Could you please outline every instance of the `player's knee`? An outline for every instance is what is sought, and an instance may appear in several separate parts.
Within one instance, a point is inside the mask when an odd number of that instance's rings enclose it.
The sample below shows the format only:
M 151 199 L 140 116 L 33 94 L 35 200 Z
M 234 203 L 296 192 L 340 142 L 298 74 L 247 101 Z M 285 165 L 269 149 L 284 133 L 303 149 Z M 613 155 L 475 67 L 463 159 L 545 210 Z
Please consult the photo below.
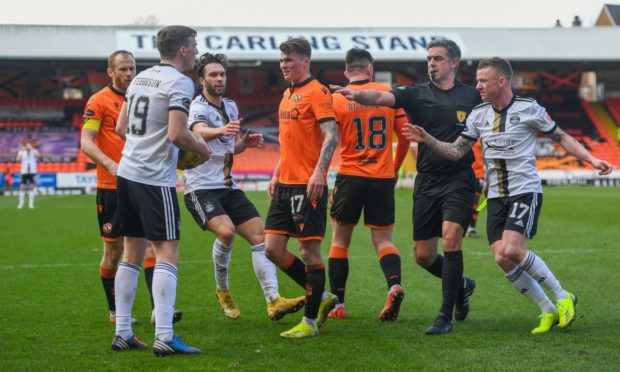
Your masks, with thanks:
M 459 234 L 455 233 L 450 233 L 443 236 L 442 240 L 442 244 L 444 251 L 453 251 L 460 250 L 461 246 L 462 238 Z
M 226 227 L 219 228 L 216 234 L 218 239 L 219 240 L 223 243 L 229 246 L 233 243 L 235 232 L 234 226 L 224 226 Z

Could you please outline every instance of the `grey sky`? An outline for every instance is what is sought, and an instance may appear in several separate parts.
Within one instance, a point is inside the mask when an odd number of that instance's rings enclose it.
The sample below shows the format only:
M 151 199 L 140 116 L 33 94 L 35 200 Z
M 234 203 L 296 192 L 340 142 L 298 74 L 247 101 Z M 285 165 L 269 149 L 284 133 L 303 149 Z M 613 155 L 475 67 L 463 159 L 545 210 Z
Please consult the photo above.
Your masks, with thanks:
M 200 27 L 232 27 L 247 26 L 270 27 L 489 27 L 552 27 L 559 18 L 565 27 L 570 26 L 574 16 L 579 14 L 585 28 L 593 25 L 604 3 L 620 4 L 619 0 L 438 0 L 431 1 L 405 0 L 300 0 L 296 1 L 270 0 L 184 0 L 180 1 L 158 0 L 105 0 L 95 1 L 73 0 L 21 0 L 11 2 L 10 9 L 0 12 L 0 24 L 126 25 L 154 17 L 160 25 L 181 24 Z M 173 4 L 183 4 L 182 8 Z

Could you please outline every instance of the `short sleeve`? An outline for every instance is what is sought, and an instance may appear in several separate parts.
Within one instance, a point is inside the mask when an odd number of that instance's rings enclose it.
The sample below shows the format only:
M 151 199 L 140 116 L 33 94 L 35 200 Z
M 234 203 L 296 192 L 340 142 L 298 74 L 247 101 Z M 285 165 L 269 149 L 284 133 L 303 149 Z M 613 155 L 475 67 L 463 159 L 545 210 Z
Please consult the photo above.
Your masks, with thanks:
M 470 140 L 475 141 L 479 138 L 480 134 L 478 130 L 477 123 L 479 122 L 480 112 L 476 110 L 471 112 L 466 121 L 465 129 L 459 135 Z
M 532 118 L 531 116 L 532 121 L 531 121 L 537 130 L 545 134 L 551 134 L 556 129 L 557 125 L 547 112 L 545 108 L 541 106 L 536 102 L 532 105 L 531 112 Z
M 99 120 L 99 121 L 103 120 L 105 115 L 103 105 L 100 104 L 100 96 L 95 95 L 90 98 L 87 103 L 84 110 L 83 116 L 84 120 L 93 119 Z
M 188 128 L 191 130 L 193 126 L 199 123 L 207 123 L 207 107 L 203 104 L 198 101 L 194 101 L 190 106 L 190 109 L 188 115 Z
M 169 110 L 177 110 L 182 111 L 189 115 L 190 106 L 194 92 L 194 85 L 191 79 L 185 76 L 176 80 L 171 84 L 168 94 L 169 96 Z
M 322 86 L 315 91 L 311 100 L 310 103 L 316 120 L 320 123 L 330 120 L 335 120 L 336 116 L 333 107 L 333 103 L 331 93 L 326 87 Z
M 402 86 L 397 88 L 390 91 L 395 97 L 395 104 L 392 108 L 402 108 L 407 109 L 408 104 L 412 101 L 415 93 L 415 88 L 413 87 Z

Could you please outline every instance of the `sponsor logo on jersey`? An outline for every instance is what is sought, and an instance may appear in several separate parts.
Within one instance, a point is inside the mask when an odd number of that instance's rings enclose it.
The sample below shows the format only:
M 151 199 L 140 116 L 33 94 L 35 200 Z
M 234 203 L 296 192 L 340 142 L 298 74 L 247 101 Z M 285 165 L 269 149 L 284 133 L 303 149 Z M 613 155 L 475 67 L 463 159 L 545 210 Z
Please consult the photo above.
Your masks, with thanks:
M 194 121 L 206 122 L 207 120 L 206 116 L 201 114 L 195 114 L 194 117 Z
M 510 118 L 509 120 L 511 124 L 516 125 L 520 122 L 521 119 L 517 113 L 513 113 Z
M 299 102 L 302 98 L 302 93 L 299 93 L 294 96 L 293 97 L 293 101 L 295 102 Z
M 91 109 L 87 109 L 84 114 L 85 117 L 93 117 L 95 116 L 95 112 Z
M 281 110 L 279 113 L 279 118 L 282 119 L 296 119 L 299 117 L 300 111 L 296 108 L 294 108 L 294 109 L 290 111 L 286 110 Z

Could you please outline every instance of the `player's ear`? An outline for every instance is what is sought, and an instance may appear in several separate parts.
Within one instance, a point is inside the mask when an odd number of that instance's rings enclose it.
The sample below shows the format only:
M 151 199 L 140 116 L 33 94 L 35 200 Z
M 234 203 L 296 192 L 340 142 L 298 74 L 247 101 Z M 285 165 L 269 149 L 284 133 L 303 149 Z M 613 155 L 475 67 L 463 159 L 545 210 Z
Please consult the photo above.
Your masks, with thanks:
M 111 78 L 113 78 L 113 72 L 112 68 L 110 68 L 108 67 L 106 71 L 107 71 L 107 75 Z

